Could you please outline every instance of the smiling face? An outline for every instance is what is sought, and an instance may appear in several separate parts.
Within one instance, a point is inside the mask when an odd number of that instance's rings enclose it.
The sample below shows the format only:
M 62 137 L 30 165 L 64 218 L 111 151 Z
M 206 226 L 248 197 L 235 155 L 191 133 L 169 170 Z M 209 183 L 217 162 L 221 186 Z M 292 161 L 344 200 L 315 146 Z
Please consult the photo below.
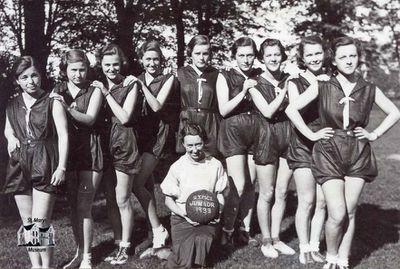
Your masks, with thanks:
M 239 68 L 241 70 L 244 72 L 248 72 L 252 67 L 255 59 L 255 53 L 252 46 L 240 46 L 242 47 L 238 47 L 235 56 L 236 61 Z
M 324 60 L 324 53 L 323 48 L 321 44 L 306 44 L 304 45 L 303 58 L 303 62 L 307 69 L 316 74 L 320 72 L 323 66 Z
M 34 66 L 31 66 L 20 74 L 17 79 L 16 82 L 21 88 L 23 91 L 31 95 L 32 95 L 39 91 L 40 90 L 41 82 L 41 78 L 40 74 Z
M 80 61 L 81 62 L 68 63 L 66 71 L 68 80 L 73 83 L 73 84 L 78 85 L 84 82 L 86 79 L 88 69 L 85 63 Z
M 148 74 L 154 75 L 160 71 L 161 65 L 161 58 L 158 52 L 151 50 L 144 52 L 142 59 L 142 63 L 145 70 Z
M 282 55 L 280 49 L 278 45 L 273 45 L 275 46 L 266 46 L 264 50 L 263 56 L 263 60 L 266 68 L 271 72 L 275 72 L 279 70 L 282 60 Z
M 183 140 L 183 146 L 185 147 L 186 151 L 186 152 L 193 161 L 199 161 L 203 159 L 204 158 L 204 154 L 203 150 L 204 146 L 204 143 L 202 139 L 199 135 L 186 135 Z
M 210 46 L 207 44 L 203 45 L 195 45 L 193 48 L 191 55 L 191 57 L 193 65 L 197 67 L 198 69 L 203 70 L 207 67 L 209 59 L 210 59 Z
M 104 55 L 101 61 L 101 64 L 102 70 L 104 74 L 108 79 L 113 80 L 117 77 L 121 70 L 121 61 L 119 57 L 120 56 L 113 54 L 115 55 Z
M 358 65 L 359 57 L 356 46 L 354 44 L 350 44 L 348 45 L 338 46 L 335 52 L 333 63 L 337 68 L 339 72 L 345 75 L 352 75 L 355 71 Z

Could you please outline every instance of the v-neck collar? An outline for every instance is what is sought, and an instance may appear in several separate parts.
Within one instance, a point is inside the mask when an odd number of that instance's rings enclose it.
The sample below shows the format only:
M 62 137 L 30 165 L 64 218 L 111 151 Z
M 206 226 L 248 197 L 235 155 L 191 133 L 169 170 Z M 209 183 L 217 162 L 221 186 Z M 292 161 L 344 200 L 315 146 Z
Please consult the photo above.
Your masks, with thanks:
M 196 65 L 190 64 L 189 66 L 194 70 L 198 77 L 201 77 L 204 73 L 204 71 L 202 71 L 195 66 Z
M 357 82 L 356 83 L 354 87 L 350 93 L 349 96 L 353 95 L 356 92 L 362 89 L 367 85 L 368 85 L 366 81 L 361 77 L 363 76 L 358 76 Z M 340 83 L 336 77 L 334 76 L 332 76 L 330 80 L 330 82 L 340 89 L 342 92 L 344 96 L 345 94 L 345 92 L 344 92 L 342 87 Z
M 41 95 L 38 96 L 38 98 L 34 98 L 35 100 L 29 108 L 30 110 L 33 107 L 41 100 L 46 96 L 46 92 L 44 90 Z M 27 103 L 26 105 L 25 100 L 23 96 L 23 92 L 21 92 L 20 95 L 20 101 L 22 106 L 26 108 L 28 108 Z
M 85 82 L 83 85 L 83 86 L 75 97 L 74 99 L 68 89 L 68 85 L 66 81 L 64 81 L 60 86 L 60 93 L 65 93 L 69 95 L 74 100 L 75 100 L 79 97 L 85 94 L 88 90 L 90 86 L 89 82 Z
M 248 77 L 242 70 L 239 70 L 241 69 L 237 67 L 233 67 L 233 71 L 234 70 L 239 74 L 243 76 L 246 80 L 249 79 L 249 75 Z M 252 71 L 250 73 L 254 71 L 252 69 Z

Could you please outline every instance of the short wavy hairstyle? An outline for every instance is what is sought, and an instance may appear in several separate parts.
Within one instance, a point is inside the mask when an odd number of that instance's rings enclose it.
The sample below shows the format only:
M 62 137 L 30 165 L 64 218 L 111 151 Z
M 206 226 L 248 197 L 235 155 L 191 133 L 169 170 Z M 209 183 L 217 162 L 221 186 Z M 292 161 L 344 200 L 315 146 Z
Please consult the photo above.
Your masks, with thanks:
M 142 59 L 144 55 L 147 51 L 153 51 L 157 52 L 160 58 L 160 60 L 162 65 L 165 61 L 165 58 L 162 52 L 161 47 L 158 41 L 154 40 L 150 40 L 143 43 L 140 47 L 137 52 L 139 59 Z
M 180 132 L 181 136 L 181 140 L 182 144 L 184 141 L 184 137 L 188 135 L 196 136 L 196 135 L 200 136 L 200 137 L 203 141 L 205 144 L 208 139 L 207 135 L 204 129 L 200 125 L 192 123 L 189 122 L 184 125 L 182 130 Z
M 88 58 L 83 50 L 77 49 L 72 49 L 65 52 L 61 59 L 61 61 L 59 66 L 60 70 L 60 79 L 65 81 L 68 80 L 67 77 L 67 72 L 66 74 L 68 64 L 80 62 L 83 62 L 86 66 L 88 70 L 88 76 L 90 72 L 90 63 Z
M 205 35 L 197 35 L 193 37 L 192 37 L 187 46 L 187 51 L 186 49 L 187 57 L 189 57 L 190 58 L 192 54 L 193 50 L 196 45 L 209 45 L 209 49 L 210 57 L 211 59 L 212 53 L 211 44 L 209 38 Z
M 239 47 L 242 47 L 251 46 L 255 55 L 259 54 L 258 53 L 257 47 L 254 41 L 254 40 L 249 37 L 243 36 L 234 41 L 234 42 L 231 48 L 231 54 L 232 58 L 235 58 L 235 56 Z
M 303 59 L 304 59 L 304 49 L 306 45 L 321 45 L 324 54 L 323 67 L 328 67 L 330 63 L 330 51 L 326 46 L 325 42 L 322 39 L 322 38 L 317 35 L 313 35 L 311 36 L 303 37 L 300 42 L 298 47 L 297 54 L 297 63 L 300 69 L 306 70 L 306 66 Z
M 111 55 L 116 55 L 120 60 L 121 66 L 122 68 L 126 68 L 128 65 L 128 59 L 125 55 L 122 49 L 117 45 L 113 43 L 109 43 L 111 44 L 106 45 L 99 50 L 96 51 L 95 55 L 96 59 L 96 63 L 97 65 L 101 65 L 101 62 L 104 57 L 104 56 Z
M 33 57 L 29 56 L 21 56 L 16 59 L 12 67 L 11 71 L 12 77 L 15 80 L 13 81 L 17 80 L 20 75 L 26 70 L 32 67 L 33 67 L 38 71 L 39 71 L 39 67 L 38 67 L 36 62 Z
M 257 57 L 260 62 L 263 62 L 263 58 L 265 51 L 266 47 L 274 46 L 278 46 L 279 47 L 282 58 L 282 62 L 286 61 L 288 57 L 285 51 L 285 49 L 281 42 L 277 39 L 267 38 L 261 43 L 259 52 L 258 53 Z

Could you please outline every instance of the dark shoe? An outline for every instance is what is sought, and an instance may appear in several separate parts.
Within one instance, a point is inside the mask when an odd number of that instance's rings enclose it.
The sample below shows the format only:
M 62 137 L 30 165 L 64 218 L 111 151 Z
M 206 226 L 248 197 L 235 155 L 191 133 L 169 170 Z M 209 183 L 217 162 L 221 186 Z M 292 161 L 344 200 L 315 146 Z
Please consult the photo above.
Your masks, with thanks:
M 243 230 L 239 230 L 239 232 L 236 238 L 235 243 L 240 246 L 248 245 L 249 243 L 250 236 L 249 232 Z
M 229 245 L 233 245 L 233 232 L 227 232 L 223 230 L 222 231 L 222 232 L 220 244 L 223 246 Z

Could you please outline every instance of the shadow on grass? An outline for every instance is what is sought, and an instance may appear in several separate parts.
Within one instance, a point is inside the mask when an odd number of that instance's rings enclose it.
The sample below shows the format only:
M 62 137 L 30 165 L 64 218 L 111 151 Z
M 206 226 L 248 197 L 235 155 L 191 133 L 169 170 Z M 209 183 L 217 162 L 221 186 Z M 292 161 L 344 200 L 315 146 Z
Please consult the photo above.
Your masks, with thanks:
M 400 210 L 394 209 L 382 209 L 380 206 L 372 204 L 362 204 L 357 208 L 355 239 L 352 248 L 352 260 L 356 266 L 364 259 L 370 256 L 375 251 L 387 244 L 394 243 L 392 244 L 398 243 L 399 239 L 400 215 Z

